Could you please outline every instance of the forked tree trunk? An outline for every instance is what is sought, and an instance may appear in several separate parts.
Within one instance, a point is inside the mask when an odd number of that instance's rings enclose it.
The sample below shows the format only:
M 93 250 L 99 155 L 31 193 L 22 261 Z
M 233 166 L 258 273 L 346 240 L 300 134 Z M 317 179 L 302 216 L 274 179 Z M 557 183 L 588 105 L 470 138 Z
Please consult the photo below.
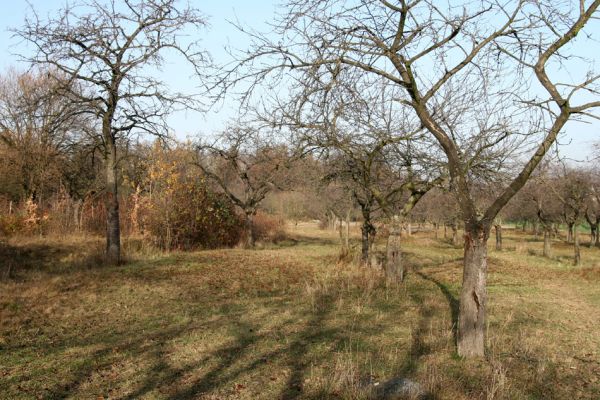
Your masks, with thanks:
M 396 216 L 394 217 L 387 243 L 386 254 L 385 272 L 387 279 L 397 282 L 402 282 L 404 278 L 404 269 L 401 258 L 401 228 Z
M 457 338 L 457 348 L 459 356 L 472 358 L 484 356 L 486 327 L 485 323 L 486 309 L 487 247 L 487 240 L 489 236 L 489 227 L 474 226 L 466 226 L 465 231 L 464 256 L 464 266 L 462 287 L 460 296 L 459 315 Z
M 575 266 L 579 266 L 581 264 L 581 260 L 580 247 L 578 230 L 576 225 L 574 225 L 573 228 L 573 233 L 574 253 L 574 264 Z
M 110 139 L 106 145 L 108 148 L 106 152 L 106 193 L 105 200 L 107 220 L 106 247 L 106 254 L 107 262 L 114 265 L 118 265 L 121 261 L 120 252 L 120 229 L 119 212 L 118 191 L 117 168 L 117 163 L 116 144 Z
M 550 227 L 545 227 L 544 230 L 544 238 L 543 255 L 544 257 L 551 258 L 551 240 L 552 232 Z
M 495 246 L 497 251 L 501 251 L 502 249 L 502 227 L 499 223 L 494 226 L 495 230 L 495 234 L 496 242 Z

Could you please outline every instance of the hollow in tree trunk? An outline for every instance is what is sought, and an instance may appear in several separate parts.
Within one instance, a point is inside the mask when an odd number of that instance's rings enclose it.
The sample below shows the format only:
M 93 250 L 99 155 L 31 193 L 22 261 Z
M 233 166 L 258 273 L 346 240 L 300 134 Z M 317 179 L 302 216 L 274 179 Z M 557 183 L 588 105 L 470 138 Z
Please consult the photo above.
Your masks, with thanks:
M 117 168 L 117 160 L 116 147 L 115 142 L 111 141 L 105 145 L 108 147 L 106 154 L 106 193 L 105 202 L 107 219 L 106 248 L 106 254 L 107 262 L 114 265 L 118 265 L 121 261 L 120 254 L 120 229 L 119 212 L 118 191 Z
M 479 357 L 484 356 L 485 342 L 485 324 L 487 261 L 487 240 L 489 236 L 489 227 L 478 225 L 465 225 L 464 262 L 463 279 L 460 297 L 457 343 L 458 354 L 463 357 Z
M 496 243 L 495 246 L 497 251 L 501 251 L 502 249 L 502 227 L 500 224 L 496 224 L 495 226 L 494 224 L 495 232 Z
M 573 234 L 574 254 L 574 264 L 575 266 L 579 266 L 581 262 L 580 246 L 579 241 L 579 237 L 578 230 L 576 225 L 574 225 L 573 228 Z

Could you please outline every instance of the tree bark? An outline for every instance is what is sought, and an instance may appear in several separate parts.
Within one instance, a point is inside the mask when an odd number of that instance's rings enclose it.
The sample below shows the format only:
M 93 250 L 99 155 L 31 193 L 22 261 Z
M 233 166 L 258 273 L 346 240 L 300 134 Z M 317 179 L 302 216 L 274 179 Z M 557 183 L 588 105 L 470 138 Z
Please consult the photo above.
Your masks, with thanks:
M 107 262 L 114 265 L 118 265 L 121 261 L 120 248 L 120 231 L 119 210 L 118 191 L 117 168 L 117 151 L 115 143 L 110 132 L 110 126 L 102 128 L 107 131 L 105 135 L 107 149 L 105 158 L 106 164 L 106 192 L 105 201 L 107 218 L 106 243 L 106 254 Z
M 574 264 L 575 266 L 579 266 L 581 264 L 581 260 L 580 247 L 578 230 L 576 225 L 574 223 L 573 228 L 573 234 L 574 254 Z
M 544 230 L 544 238 L 543 255 L 544 257 L 551 258 L 551 238 L 552 234 L 551 229 L 550 227 L 545 227 Z
M 401 228 L 397 217 L 394 217 L 387 243 L 386 254 L 386 261 L 385 270 L 386 276 L 389 280 L 397 282 L 402 282 L 404 278 L 404 269 L 401 258 L 401 233 L 400 235 Z
M 375 229 L 371 222 L 371 210 L 369 204 L 361 204 L 361 210 L 363 217 L 363 224 L 361 228 L 361 263 L 364 265 L 369 265 L 369 252 L 371 245 L 371 236 L 375 233 Z
M 452 223 L 451 227 L 452 231 L 452 244 L 453 246 L 457 246 L 459 245 L 458 232 L 458 228 L 456 223 Z
M 497 251 L 501 251 L 502 249 L 502 227 L 499 223 L 494 226 L 495 230 L 495 234 L 496 242 L 495 246 Z
M 595 246 L 596 244 L 597 233 L 596 233 L 598 226 L 593 224 L 590 224 L 590 240 L 589 247 L 591 248 Z
M 344 245 L 349 252 L 349 244 L 350 224 L 350 211 L 347 211 L 346 216 L 345 236 L 344 241 Z
M 344 224 L 342 219 L 340 217 L 339 222 L 339 232 L 341 248 L 340 253 L 340 259 L 343 259 L 347 257 L 349 253 L 348 240 L 348 236 L 347 238 L 348 233 L 347 226 L 345 230 L 344 228 Z
M 255 246 L 255 239 L 253 225 L 253 218 L 254 212 L 252 211 L 246 211 L 246 242 L 245 247 L 248 248 L 254 248 Z
M 574 224 L 570 222 L 568 222 L 567 225 L 568 225 L 567 230 L 567 241 L 568 243 L 572 243 L 573 241 L 573 226 Z
M 487 265 L 487 240 L 489 236 L 489 227 L 466 225 L 465 230 L 464 259 L 464 266 L 462 287 L 460 297 L 457 343 L 458 354 L 463 357 L 479 357 L 484 356 L 485 346 L 485 321 Z

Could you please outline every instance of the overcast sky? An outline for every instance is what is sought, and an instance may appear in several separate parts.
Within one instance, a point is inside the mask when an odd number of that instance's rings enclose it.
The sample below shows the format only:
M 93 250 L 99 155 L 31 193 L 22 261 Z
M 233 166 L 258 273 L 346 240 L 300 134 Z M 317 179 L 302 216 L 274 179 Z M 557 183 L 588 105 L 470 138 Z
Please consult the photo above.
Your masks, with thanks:
M 209 28 L 202 33 L 202 40 L 206 49 L 210 52 L 214 60 L 219 63 L 227 61 L 227 55 L 223 48 L 228 45 L 237 48 L 244 48 L 248 43 L 247 38 L 233 27 L 228 21 L 237 20 L 244 26 L 261 31 L 268 31 L 267 21 L 272 21 L 277 11 L 278 0 L 215 0 L 205 1 L 191 0 L 191 4 L 196 4 L 208 16 Z M 3 71 L 10 67 L 25 69 L 27 65 L 20 65 L 13 54 L 23 51 L 22 45 L 12 38 L 9 29 L 22 26 L 25 16 L 30 10 L 26 0 L 10 0 L 10 7 L 3 7 L 0 17 L 0 67 Z M 228 118 L 236 114 L 235 103 L 226 101 L 221 107 L 204 115 L 193 113 L 181 113 L 170 118 L 170 124 L 177 137 L 181 139 L 203 133 L 207 133 L 223 128 Z M 565 145 L 561 147 L 561 152 L 569 158 L 584 159 L 591 155 L 592 144 L 600 140 L 600 122 L 596 121 L 590 124 L 569 123 L 564 136 L 559 141 Z M 175 61 L 165 66 L 163 75 L 167 85 L 178 91 L 192 90 L 199 84 L 190 78 L 191 72 Z M 42 17 L 52 11 L 59 8 L 64 4 L 64 0 L 29 0 Z M 594 32 L 598 32 L 595 38 L 600 39 L 599 23 L 595 23 Z

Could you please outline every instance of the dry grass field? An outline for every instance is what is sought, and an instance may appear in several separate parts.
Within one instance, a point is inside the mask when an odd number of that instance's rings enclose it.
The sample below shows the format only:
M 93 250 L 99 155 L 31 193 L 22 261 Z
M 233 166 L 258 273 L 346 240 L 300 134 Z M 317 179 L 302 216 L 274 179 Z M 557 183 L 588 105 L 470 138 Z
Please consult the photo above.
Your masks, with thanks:
M 399 376 L 421 383 L 431 399 L 600 399 L 600 250 L 583 247 L 581 267 L 572 267 L 570 246 L 556 240 L 553 260 L 541 258 L 542 241 L 517 231 L 506 229 L 504 251 L 489 250 L 489 323 L 486 360 L 468 361 L 456 357 L 453 337 L 461 275 L 461 250 L 425 231 L 404 239 L 404 259 L 411 269 L 403 285 L 387 284 L 378 271 L 337 262 L 338 242 L 335 233 L 317 230 L 316 225 L 303 224 L 288 227 L 289 240 L 255 250 L 232 249 L 163 254 L 144 248 L 139 241 L 126 240 L 124 246 L 129 262 L 121 267 L 100 266 L 102 241 L 96 238 L 30 239 L 12 240 L 2 246 L 0 280 L 0 399 L 27 399 L 359 399 L 376 397 L 378 384 Z

